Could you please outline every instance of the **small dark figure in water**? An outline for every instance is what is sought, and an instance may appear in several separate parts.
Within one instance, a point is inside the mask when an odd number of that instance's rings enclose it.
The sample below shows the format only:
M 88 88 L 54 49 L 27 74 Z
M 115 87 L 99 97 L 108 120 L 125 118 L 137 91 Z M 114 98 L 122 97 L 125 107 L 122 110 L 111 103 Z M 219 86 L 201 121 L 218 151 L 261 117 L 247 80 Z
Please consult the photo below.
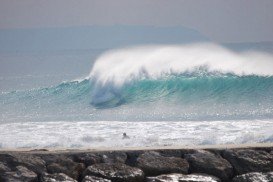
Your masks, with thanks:
M 124 133 L 123 134 L 123 139 L 129 139 L 130 137 L 126 135 L 128 134 Z

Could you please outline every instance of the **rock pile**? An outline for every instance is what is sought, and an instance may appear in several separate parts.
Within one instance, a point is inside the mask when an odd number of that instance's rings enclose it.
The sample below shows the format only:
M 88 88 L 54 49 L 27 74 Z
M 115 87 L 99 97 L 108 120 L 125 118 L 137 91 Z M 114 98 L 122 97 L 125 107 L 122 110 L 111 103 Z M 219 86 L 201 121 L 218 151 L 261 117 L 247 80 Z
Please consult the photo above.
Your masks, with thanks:
M 79 181 L 82 182 L 140 182 L 144 181 L 151 182 L 224 182 L 228 181 L 239 182 L 254 182 L 258 181 L 273 182 L 273 148 L 249 148 L 247 149 L 214 149 L 194 150 L 184 149 L 141 151 L 123 151 L 101 152 L 80 151 L 76 152 L 66 151 L 60 152 L 40 151 L 18 152 L 0 152 L 0 181 L 7 182 L 19 181 L 30 182 L 54 182 L 58 181 L 75 182 Z

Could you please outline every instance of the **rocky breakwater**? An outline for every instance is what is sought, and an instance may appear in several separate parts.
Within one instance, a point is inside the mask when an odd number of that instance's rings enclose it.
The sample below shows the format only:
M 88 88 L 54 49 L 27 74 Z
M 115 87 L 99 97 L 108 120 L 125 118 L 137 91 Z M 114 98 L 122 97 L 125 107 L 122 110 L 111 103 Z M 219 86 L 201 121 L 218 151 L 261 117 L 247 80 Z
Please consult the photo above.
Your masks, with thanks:
M 79 181 L 82 182 L 123 182 L 140 182 L 144 181 L 151 182 L 218 182 L 222 181 L 245 182 L 255 182 L 260 181 L 269 182 L 273 182 L 273 147 L 263 147 L 257 148 L 252 147 L 248 148 L 218 149 L 206 148 L 208 149 L 174 149 L 140 150 L 104 151 L 44 151 L 29 151 L 25 152 L 13 151 L 4 151 L 0 152 L 0 182 L 6 182 L 22 181 L 27 182 L 54 182 L 58 181 L 75 182 Z

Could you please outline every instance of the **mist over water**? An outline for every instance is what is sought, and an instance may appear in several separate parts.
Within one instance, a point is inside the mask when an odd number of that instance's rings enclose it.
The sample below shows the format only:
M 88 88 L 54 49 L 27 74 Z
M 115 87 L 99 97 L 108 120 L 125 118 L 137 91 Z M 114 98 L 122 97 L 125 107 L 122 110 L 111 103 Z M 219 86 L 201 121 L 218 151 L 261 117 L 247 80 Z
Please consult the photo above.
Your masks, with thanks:
M 93 126 L 105 121 L 101 127 L 105 128 L 101 133 L 111 133 L 103 139 L 96 140 L 99 134 L 89 135 L 87 130 L 82 130 L 82 137 L 90 139 L 90 143 L 94 144 L 94 137 L 98 146 L 108 145 L 104 142 L 112 137 L 119 137 L 119 134 L 113 133 L 120 124 L 134 122 L 136 127 L 128 129 L 130 133 L 141 130 L 152 121 L 158 128 L 143 132 L 151 132 L 145 142 L 155 146 L 165 144 L 166 138 L 153 141 L 149 141 L 162 132 L 172 132 L 173 125 L 188 128 L 183 132 L 183 136 L 179 136 L 177 131 L 175 139 L 166 144 L 174 145 L 181 140 L 192 136 L 194 131 L 201 134 L 199 139 L 193 138 L 194 144 L 201 144 L 210 143 L 214 144 L 232 142 L 232 137 L 225 140 L 212 138 L 204 138 L 201 125 L 205 124 L 208 132 L 217 130 L 227 132 L 227 137 L 235 132 L 232 128 L 238 124 L 237 132 L 242 132 L 244 123 L 251 122 L 251 126 L 261 129 L 258 136 L 253 132 L 249 138 L 249 132 L 253 130 L 250 126 L 243 134 L 243 139 L 239 139 L 242 135 L 237 135 L 237 143 L 264 141 L 272 141 L 271 131 L 263 127 L 263 123 L 272 124 L 273 112 L 273 55 L 269 53 L 253 51 L 245 52 L 235 52 L 217 45 L 208 43 L 201 44 L 140 46 L 107 51 L 97 58 L 89 74 L 83 79 L 77 79 L 63 82 L 52 86 L 3 92 L 0 95 L 1 128 L 6 128 L 11 126 L 18 127 L 18 133 L 23 136 L 27 136 L 27 130 L 21 129 L 21 125 L 30 128 L 55 126 L 54 122 L 59 123 L 61 128 L 68 127 L 73 132 L 80 130 L 81 124 Z M 49 144 L 33 143 L 35 144 L 26 143 L 18 146 L 22 147 L 26 145 L 43 147 Z M 143 138 L 139 138 L 135 141 L 139 147 L 143 144 Z M 42 137 L 49 131 L 45 128 L 39 137 Z M 61 132 L 63 136 L 72 136 L 71 133 Z M 67 145 L 74 146 L 75 141 L 69 141 Z M 12 137 L 7 132 L 1 137 Z M 9 143 L 2 142 L 3 146 L 9 146 Z M 88 146 L 85 139 L 82 146 Z M 119 131 L 127 129 L 121 127 Z M 185 144 L 192 143 L 187 140 Z M 116 145 L 125 146 L 121 143 Z M 50 139 L 52 145 L 54 140 Z M 55 145 L 59 146 L 61 142 Z

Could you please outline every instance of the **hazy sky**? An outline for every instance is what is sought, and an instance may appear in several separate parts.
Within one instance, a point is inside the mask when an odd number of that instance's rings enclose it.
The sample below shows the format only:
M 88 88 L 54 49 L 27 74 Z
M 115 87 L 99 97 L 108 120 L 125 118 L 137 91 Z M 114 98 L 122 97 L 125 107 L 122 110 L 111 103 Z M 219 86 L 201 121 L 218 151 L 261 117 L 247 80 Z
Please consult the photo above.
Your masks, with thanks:
M 183 26 L 190 27 L 199 31 L 213 40 L 224 42 L 257 41 L 273 41 L 273 0 L 0 0 L 0 29 L 13 28 L 32 28 L 55 27 L 81 26 L 92 25 L 112 25 L 116 24 L 135 25 L 175 26 Z

